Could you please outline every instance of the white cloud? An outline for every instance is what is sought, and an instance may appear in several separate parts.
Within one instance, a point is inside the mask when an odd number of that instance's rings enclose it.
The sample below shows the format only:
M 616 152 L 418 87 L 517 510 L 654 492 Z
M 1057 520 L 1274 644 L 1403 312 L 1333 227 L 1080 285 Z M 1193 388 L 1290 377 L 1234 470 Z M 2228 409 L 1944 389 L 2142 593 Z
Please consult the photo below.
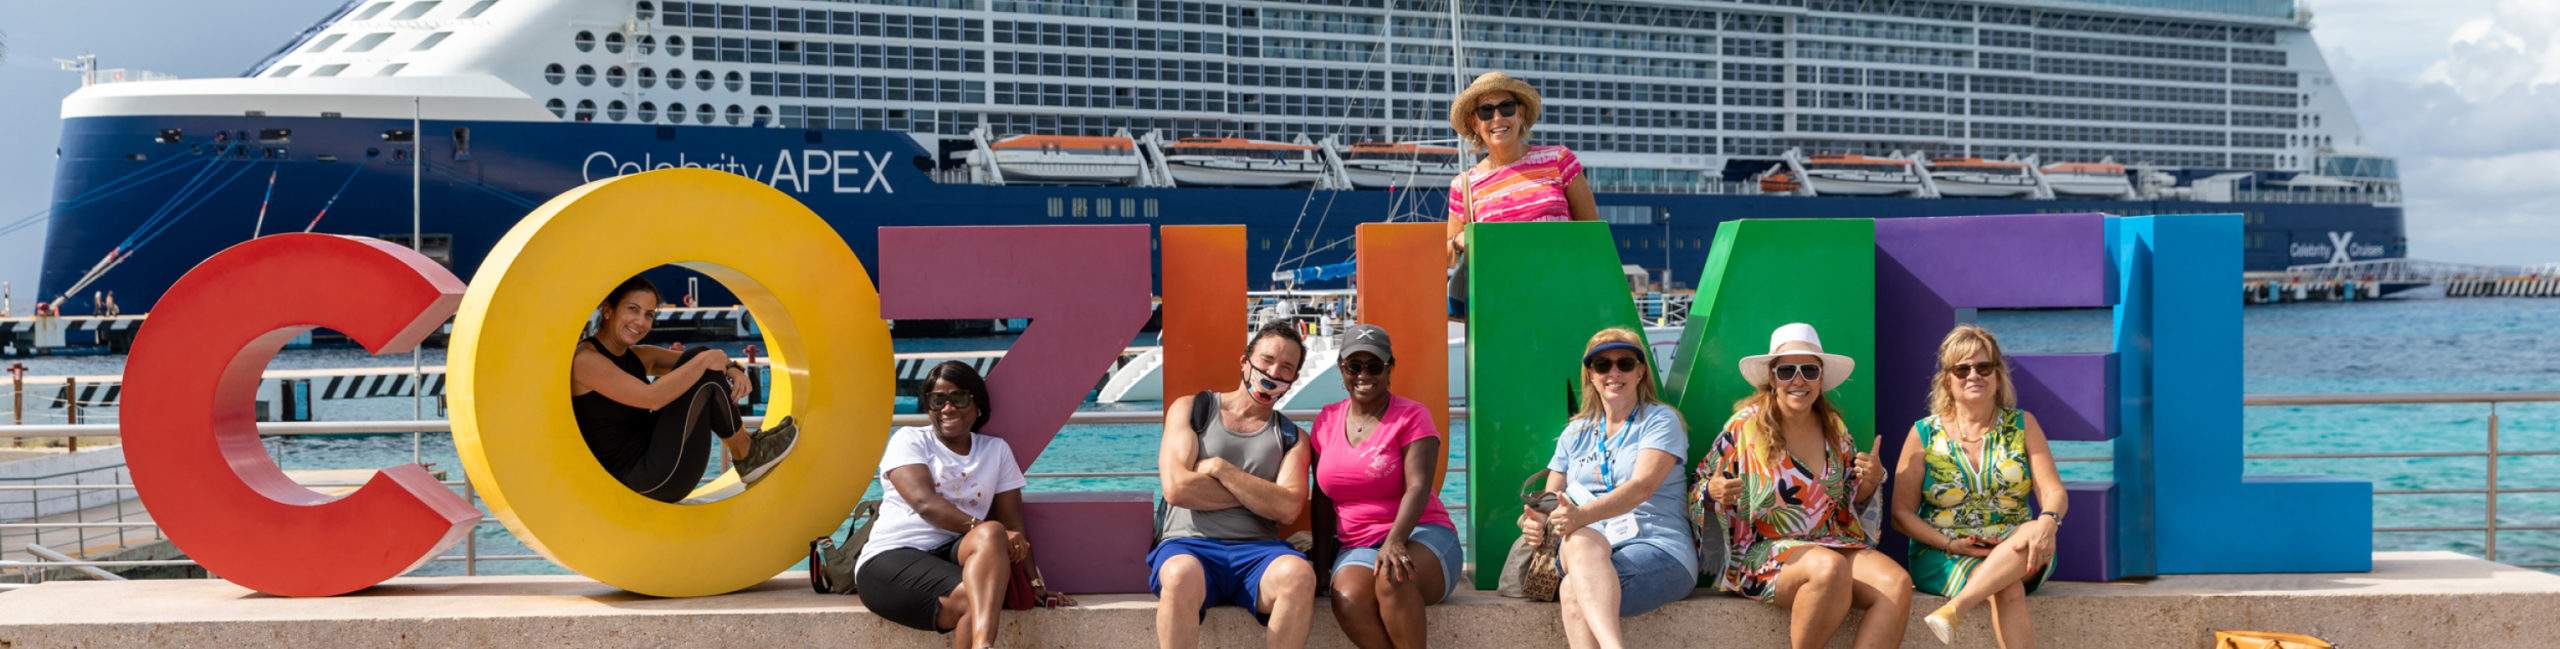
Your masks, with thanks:
M 2412 256 L 2467 262 L 2530 263 L 2560 260 L 2560 15 L 2560 4 L 2546 0 L 2487 0 L 2464 4 L 2352 0 L 2321 4 L 2318 30 L 2344 89 L 2374 147 L 2400 158 Z

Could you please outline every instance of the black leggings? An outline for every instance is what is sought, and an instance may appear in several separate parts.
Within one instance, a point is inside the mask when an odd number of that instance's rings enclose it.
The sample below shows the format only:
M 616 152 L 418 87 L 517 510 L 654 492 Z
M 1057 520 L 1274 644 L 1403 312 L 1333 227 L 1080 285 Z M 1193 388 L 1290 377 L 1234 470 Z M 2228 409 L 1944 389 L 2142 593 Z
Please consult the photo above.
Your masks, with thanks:
M 728 387 L 725 368 L 710 368 L 697 379 L 687 393 L 652 413 L 656 418 L 639 462 L 614 474 L 624 485 L 656 501 L 674 503 L 690 494 L 704 475 L 713 446 L 712 437 L 728 438 L 744 427 Z M 711 348 L 705 346 L 687 350 L 679 357 L 679 366 Z

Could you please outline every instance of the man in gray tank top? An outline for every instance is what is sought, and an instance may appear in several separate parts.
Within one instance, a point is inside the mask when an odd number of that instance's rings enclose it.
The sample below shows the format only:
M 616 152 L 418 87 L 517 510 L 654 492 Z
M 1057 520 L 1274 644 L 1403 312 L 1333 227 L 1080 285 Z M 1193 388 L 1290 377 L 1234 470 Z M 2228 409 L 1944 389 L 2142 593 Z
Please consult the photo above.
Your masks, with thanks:
M 1268 628 L 1267 645 L 1274 648 L 1303 648 L 1311 626 L 1316 575 L 1305 555 L 1279 538 L 1278 526 L 1297 519 L 1308 501 L 1310 455 L 1296 425 L 1273 408 L 1297 377 L 1304 350 L 1299 334 L 1284 322 L 1256 330 L 1241 361 L 1244 380 L 1235 390 L 1183 396 L 1170 403 L 1158 462 L 1167 509 L 1159 544 L 1150 555 L 1150 589 L 1160 596 L 1155 625 L 1160 648 L 1188 649 L 1197 645 L 1199 626 L 1210 606 L 1229 604 L 1245 607 Z

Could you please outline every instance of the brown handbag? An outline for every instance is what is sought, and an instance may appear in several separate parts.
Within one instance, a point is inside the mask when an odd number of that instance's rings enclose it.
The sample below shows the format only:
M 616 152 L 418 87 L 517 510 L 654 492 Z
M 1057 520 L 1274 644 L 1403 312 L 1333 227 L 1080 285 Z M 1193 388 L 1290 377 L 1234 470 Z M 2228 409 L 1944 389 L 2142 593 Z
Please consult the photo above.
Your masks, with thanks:
M 1521 488 L 1523 502 L 1536 516 L 1541 527 L 1548 530 L 1537 543 L 1531 546 L 1529 556 L 1519 565 L 1519 581 L 1524 598 L 1545 602 L 1557 601 L 1562 577 L 1558 555 L 1560 544 L 1547 520 L 1547 515 L 1557 507 L 1561 495 L 1541 488 L 1533 491 L 1533 485 L 1542 485 L 1548 471 L 1542 470 L 1532 474 Z

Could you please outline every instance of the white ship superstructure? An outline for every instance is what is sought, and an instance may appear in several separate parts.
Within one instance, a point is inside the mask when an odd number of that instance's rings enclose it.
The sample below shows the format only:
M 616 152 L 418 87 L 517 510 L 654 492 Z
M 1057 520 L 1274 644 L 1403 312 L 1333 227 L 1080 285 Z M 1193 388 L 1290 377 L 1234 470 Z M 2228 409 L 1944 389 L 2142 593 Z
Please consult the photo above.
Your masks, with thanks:
M 495 76 L 564 121 L 889 130 L 956 145 L 983 126 L 996 136 L 1146 134 L 1323 142 L 1442 140 L 1452 78 L 1448 0 L 1341 0 L 1309 2 L 1106 0 L 927 0 L 708 2 L 661 0 L 370 0 L 356 3 L 253 74 L 323 87 L 335 78 Z M 2397 188 L 2388 159 L 2369 155 L 2299 11 L 2290 0 L 2113 0 L 2078 2 L 1820 0 L 1654 3 L 1459 0 L 1468 70 L 1505 69 L 1538 85 L 1549 99 L 1536 141 L 1567 145 L 1593 159 L 1591 180 L 1605 191 L 1686 191 L 1712 185 L 1729 160 L 1775 160 L 1787 152 L 2120 162 L 2133 168 L 2300 172 L 2339 177 L 2386 197 Z M 1256 185 L 1266 176 L 1185 173 Z

